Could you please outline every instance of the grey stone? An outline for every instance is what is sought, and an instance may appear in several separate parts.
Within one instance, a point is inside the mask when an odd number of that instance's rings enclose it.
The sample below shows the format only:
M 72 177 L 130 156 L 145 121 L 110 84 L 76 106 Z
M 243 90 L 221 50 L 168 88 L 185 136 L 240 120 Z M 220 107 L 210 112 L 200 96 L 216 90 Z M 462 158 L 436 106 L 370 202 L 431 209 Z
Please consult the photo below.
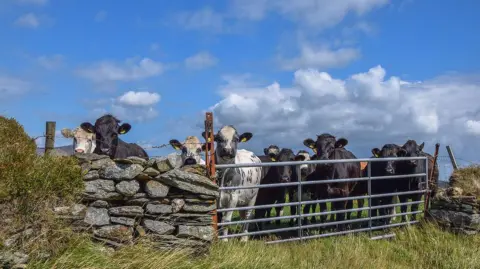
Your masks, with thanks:
M 12 236 L 4 241 L 3 244 L 6 247 L 11 247 L 15 244 L 17 243 L 20 238 L 26 239 L 31 237 L 33 235 L 34 231 L 33 229 L 29 228 Z
M 109 179 L 114 180 L 120 181 L 121 180 L 130 180 L 134 178 L 142 172 L 144 168 L 140 165 L 136 164 L 127 164 L 115 163 L 112 165 L 107 165 L 103 167 L 99 170 L 99 174 L 101 178 Z
M 110 157 L 107 155 L 100 155 L 92 153 L 74 153 L 74 156 L 81 162 L 89 162 L 98 160 L 103 159 L 107 159 Z
M 148 203 L 146 207 L 146 212 L 149 214 L 171 214 L 172 212 L 172 206 L 170 205 L 161 204 L 153 203 Z
M 115 190 L 115 182 L 111 180 L 98 179 L 98 180 L 89 181 L 85 182 L 85 192 L 90 193 L 97 193 L 102 191 L 107 192 L 114 192 Z
M 102 226 L 110 224 L 110 217 L 108 213 L 108 209 L 102 208 L 89 207 L 86 212 L 84 220 L 84 222 L 90 225 L 97 226 Z
M 433 209 L 428 212 L 432 215 L 433 219 L 434 218 L 441 223 L 449 225 L 456 228 L 466 228 L 474 230 L 480 230 L 480 214 L 470 214 L 462 212 L 446 210 L 438 209 Z
M 86 174 L 84 175 L 83 179 L 86 181 L 99 179 L 99 174 L 97 170 L 91 170 Z
M 121 225 L 130 226 L 134 226 L 135 222 L 135 219 L 124 217 L 111 217 L 110 219 L 112 223 L 121 224 Z
M 212 226 L 194 226 L 180 225 L 178 229 L 178 232 L 177 237 L 182 238 L 195 238 L 207 241 L 212 241 L 214 237 L 214 230 Z
M 147 194 L 142 192 L 138 192 L 140 193 L 136 193 L 132 198 L 143 198 L 147 197 Z
M 185 200 L 181 199 L 177 199 L 179 198 L 172 200 L 172 213 L 176 213 L 180 211 L 181 209 L 182 211 L 182 209 L 185 204 Z
M 99 191 L 101 192 L 93 193 L 85 193 L 83 194 L 83 198 L 86 200 L 92 201 L 97 200 L 116 201 L 123 200 L 123 196 L 120 194 L 116 192 L 111 192 Z
M 169 191 L 170 187 L 157 181 L 151 180 L 152 181 L 148 181 L 145 185 L 145 191 L 149 197 L 154 198 L 161 198 L 166 197 Z
M 119 207 L 114 207 L 109 209 L 109 214 L 113 216 L 136 217 L 138 217 L 143 215 L 144 211 L 142 207 L 138 206 L 121 206 Z
M 143 172 L 142 172 L 134 178 L 137 180 L 140 181 L 148 181 L 153 179 L 152 177 Z
M 199 240 L 192 240 L 181 238 L 179 238 L 173 235 L 167 235 L 149 234 L 147 237 L 152 241 L 156 243 L 154 246 L 163 249 L 195 248 L 195 249 L 206 246 L 205 244 L 206 243 Z
M 91 164 L 89 163 L 82 163 L 80 166 L 81 170 L 83 174 L 87 174 L 90 170 L 91 168 Z
M 143 221 L 143 226 L 148 230 L 155 233 L 163 235 L 166 234 L 171 234 L 175 231 L 175 227 L 167 223 L 153 220 L 145 219 Z
M 90 205 L 90 207 L 103 208 L 107 208 L 109 207 L 109 203 L 106 201 L 101 200 L 97 200 L 93 202 Z
M 125 203 L 128 205 L 142 206 L 142 207 L 146 204 L 150 202 L 151 200 L 147 198 L 140 198 L 136 199 L 129 200 Z
M 174 163 L 172 164 L 169 159 L 168 157 L 156 157 L 149 160 L 149 166 L 159 171 L 159 173 L 164 173 L 173 169 L 174 168 L 175 168 Z
M 94 170 L 98 170 L 103 168 L 107 166 L 110 166 L 115 165 L 115 162 L 109 158 L 103 158 L 105 159 L 101 159 L 94 161 L 92 161 L 91 165 L 91 169 Z
M 155 179 L 167 185 L 186 191 L 197 194 L 203 194 L 218 197 L 219 195 L 218 186 L 209 179 L 205 177 L 196 174 L 188 173 L 178 169 L 174 169 L 164 174 L 159 175 Z
M 151 167 L 147 167 L 143 172 L 144 173 L 147 175 L 151 177 L 155 177 L 159 175 L 161 173 L 155 169 Z
M 187 212 L 209 212 L 215 209 L 217 205 L 213 204 L 188 204 L 188 203 L 184 205 L 183 210 Z
M 136 156 L 131 156 L 124 159 L 114 159 L 114 161 L 118 163 L 131 164 L 138 164 L 143 166 L 147 164 L 147 160 L 144 159 Z
M 132 227 L 128 227 L 121 225 L 111 225 L 109 226 L 105 226 L 95 230 L 94 235 L 102 238 L 106 238 L 112 240 L 116 242 L 122 242 L 129 241 L 133 239 L 133 229 Z
M 129 181 L 122 181 L 118 183 L 115 185 L 116 191 L 124 195 L 125 196 L 132 196 L 140 190 L 140 184 L 135 180 L 131 180 Z

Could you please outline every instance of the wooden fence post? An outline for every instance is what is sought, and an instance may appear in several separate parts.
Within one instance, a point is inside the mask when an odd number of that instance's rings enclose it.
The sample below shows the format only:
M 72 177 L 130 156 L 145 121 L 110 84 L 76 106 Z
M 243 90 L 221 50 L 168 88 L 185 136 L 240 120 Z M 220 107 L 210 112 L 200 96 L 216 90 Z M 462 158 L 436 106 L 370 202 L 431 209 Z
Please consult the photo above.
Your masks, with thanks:
M 215 160 L 214 149 L 215 151 L 214 144 L 213 119 L 213 112 L 206 112 L 205 128 L 205 132 L 206 146 L 205 154 L 206 168 L 207 176 L 216 184 L 215 174 L 216 174 Z M 214 231 L 216 236 L 218 236 L 218 222 L 217 213 L 216 209 L 212 212 L 213 214 L 212 219 Z M 217 208 L 219 204 L 217 200 Z
M 47 121 L 46 124 L 46 129 L 45 148 L 45 154 L 48 154 L 54 149 L 55 135 L 56 122 L 51 121 Z
M 458 168 L 458 166 L 452 150 L 450 146 L 448 145 L 447 144 L 446 148 L 449 155 L 450 160 L 452 164 L 454 170 L 457 170 Z

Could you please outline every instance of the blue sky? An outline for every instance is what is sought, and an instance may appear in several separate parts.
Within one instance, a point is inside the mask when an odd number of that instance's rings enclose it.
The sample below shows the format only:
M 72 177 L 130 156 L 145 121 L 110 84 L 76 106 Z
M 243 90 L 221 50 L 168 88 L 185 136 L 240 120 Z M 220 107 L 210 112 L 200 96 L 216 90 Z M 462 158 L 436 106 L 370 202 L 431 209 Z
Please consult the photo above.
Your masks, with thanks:
M 188 135 L 200 135 L 204 111 L 213 110 L 217 125 L 234 124 L 240 132 L 251 131 L 255 137 L 243 146 L 258 153 L 271 143 L 302 150 L 302 139 L 325 132 L 349 138 L 351 150 L 359 157 L 368 157 L 371 148 L 388 143 L 403 143 L 408 137 L 425 142 L 427 151 L 432 152 L 435 142 L 452 145 L 457 156 L 476 162 L 480 129 L 480 110 L 474 101 L 479 98 L 480 37 L 478 33 L 480 1 L 365 0 L 321 1 L 317 0 L 195 1 L 96 1 L 24 0 L 4 0 L 0 5 L 0 79 L 0 114 L 18 119 L 32 136 L 42 135 L 47 119 L 56 121 L 58 130 L 65 127 L 74 128 L 84 121 L 93 121 L 104 112 L 111 112 L 134 127 L 123 139 L 147 146 L 164 144 L 174 137 L 181 140 Z M 161 155 L 173 151 L 168 147 L 161 150 L 148 150 L 151 155 Z M 66 140 L 58 138 L 57 145 L 69 144 Z

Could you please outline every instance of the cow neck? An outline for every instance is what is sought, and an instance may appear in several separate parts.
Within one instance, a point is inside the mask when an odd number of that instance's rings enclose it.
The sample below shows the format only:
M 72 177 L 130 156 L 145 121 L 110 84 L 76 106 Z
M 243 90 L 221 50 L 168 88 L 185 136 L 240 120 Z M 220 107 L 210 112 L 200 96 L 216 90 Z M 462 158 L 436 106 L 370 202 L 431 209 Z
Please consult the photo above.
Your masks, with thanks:
M 234 164 L 235 162 L 236 157 L 232 158 L 233 159 L 226 160 L 222 158 L 219 157 L 216 150 L 215 149 L 215 154 L 214 152 L 215 158 L 215 163 L 218 164 Z

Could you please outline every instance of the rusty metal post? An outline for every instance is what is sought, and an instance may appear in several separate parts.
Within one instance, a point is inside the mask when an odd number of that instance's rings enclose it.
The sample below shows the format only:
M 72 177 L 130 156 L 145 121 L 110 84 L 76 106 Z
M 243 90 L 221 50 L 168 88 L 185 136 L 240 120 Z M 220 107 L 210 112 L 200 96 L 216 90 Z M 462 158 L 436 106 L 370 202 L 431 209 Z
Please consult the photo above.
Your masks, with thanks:
M 430 174 L 428 179 L 433 179 L 434 174 L 438 156 L 439 152 L 440 144 L 438 143 L 436 143 L 435 148 L 434 158 L 432 167 L 432 171 Z M 425 207 L 424 211 L 428 211 L 429 207 L 430 193 L 429 191 L 426 195 L 425 203 Z M 435 183 L 435 188 L 439 189 L 438 188 L 438 177 Z M 429 172 L 427 171 L 426 171 L 427 173 Z M 431 184 L 430 186 L 432 186 Z
M 213 120 L 213 112 L 207 112 L 206 115 L 205 125 L 206 147 L 205 151 L 206 171 L 208 177 L 216 184 L 215 174 L 216 174 L 214 147 L 214 143 Z M 218 236 L 218 224 L 217 213 L 216 208 L 213 212 L 212 220 L 215 233 L 216 236 Z M 218 206 L 218 200 L 217 202 L 217 208 Z

